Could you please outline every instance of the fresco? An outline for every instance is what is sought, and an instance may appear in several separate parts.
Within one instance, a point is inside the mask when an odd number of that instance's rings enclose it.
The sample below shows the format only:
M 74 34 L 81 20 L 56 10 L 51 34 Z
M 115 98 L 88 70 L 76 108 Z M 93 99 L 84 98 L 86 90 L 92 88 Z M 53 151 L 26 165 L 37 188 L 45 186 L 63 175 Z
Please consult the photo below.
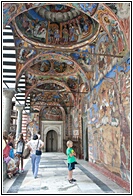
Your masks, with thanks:
M 49 88 L 51 89 L 53 85 L 53 87 L 56 91 L 57 90 L 62 89 L 62 90 L 64 89 L 63 86 L 61 87 L 55 84 L 55 82 L 50 84 L 49 85 L 47 81 L 46 82 L 46 77 L 41 75 L 42 76 L 38 75 L 37 75 L 31 72 L 27 72 L 26 75 L 26 83 L 27 89 L 36 84 L 37 84 L 38 89 L 39 88 L 42 88 L 41 86 L 45 87 L 44 88 L 44 90 L 45 90 Z M 48 78 L 47 76 L 47 79 L 55 80 L 56 78 L 57 82 L 56 82 L 58 85 L 58 81 L 61 81 L 61 79 L 55 77 L 53 78 L 49 76 Z M 46 86 L 42 84 L 44 82 L 48 84 L 46 85 Z M 39 86 L 40 84 L 40 87 Z
M 39 61 L 37 61 L 37 59 L 33 62 L 34 64 L 29 67 L 28 70 L 29 71 L 32 73 L 39 75 L 66 75 L 70 74 L 71 71 L 71 75 L 73 73 L 75 73 L 75 66 L 71 66 L 73 65 L 73 62 L 69 61 L 70 62 L 64 61 L 65 62 L 61 61 L 61 62 L 51 59 L 52 60 L 47 60 L 43 59 Z
M 102 8 L 98 7 L 97 14 L 95 14 L 103 17 L 100 20 L 103 26 L 106 26 L 107 33 L 103 32 L 104 31 L 99 32 L 99 35 L 95 41 L 90 44 L 88 44 L 84 47 L 76 50 L 77 52 L 70 54 L 73 60 L 76 61 L 82 70 L 79 70 L 82 79 L 86 85 L 86 89 L 92 89 L 104 76 L 107 72 L 111 70 L 112 66 L 118 59 L 113 57 L 118 53 L 123 53 L 125 46 L 122 41 L 125 38 L 120 28 L 119 23 L 117 23 L 112 16 L 104 14 L 100 12 Z M 55 75 L 62 75 L 66 74 L 71 73 L 71 74 L 75 72 L 75 66 L 71 66 L 64 61 L 58 61 L 54 60 L 54 62 L 48 60 L 53 56 L 48 55 L 48 58 L 43 59 L 40 57 L 33 60 L 34 65 L 27 69 L 32 73 L 35 73 L 35 75 L 48 75 L 46 74 Z M 39 46 L 39 43 L 38 41 L 33 38 L 28 44 L 28 39 L 22 42 L 21 40 L 16 40 L 16 46 L 20 47 L 20 51 L 18 50 L 19 57 L 17 61 L 17 76 L 20 77 L 20 73 L 22 76 L 22 71 L 24 70 L 23 65 L 24 63 L 29 62 L 30 59 L 34 58 L 36 54 L 41 51 L 30 49 L 35 43 Z M 29 23 L 31 20 L 30 12 L 34 19 L 32 25 L 36 26 L 38 22 L 43 23 L 43 27 L 40 26 L 43 30 L 44 26 L 51 25 L 48 23 L 47 25 L 47 19 L 43 21 L 40 15 L 37 19 L 36 13 L 29 9 L 29 12 L 25 12 L 18 16 L 20 18 L 19 22 L 22 20 L 27 21 L 25 25 Z M 53 13 L 57 10 L 57 13 L 64 13 L 63 10 L 67 8 L 71 10 L 72 8 L 65 6 L 58 5 L 56 8 L 49 5 L 41 7 L 34 9 L 37 13 L 41 10 L 49 11 Z M 78 15 L 78 17 L 80 20 L 80 27 L 84 32 L 84 23 L 87 19 L 88 16 L 84 15 L 81 20 Z M 52 43 L 57 46 L 58 45 L 57 41 L 47 34 L 46 38 L 52 39 Z M 30 31 L 29 32 L 30 36 L 33 29 L 25 26 L 25 30 L 23 27 L 23 31 Z M 94 53 L 102 53 L 103 55 L 96 56 L 91 55 Z M 112 57 L 109 56 L 104 56 L 105 52 L 107 54 L 112 54 Z M 19 32 L 22 37 L 24 38 L 23 32 Z M 111 29 L 107 27 L 110 27 L 111 26 L 105 23 L 108 23 L 112 24 Z M 57 27 L 53 21 L 52 25 Z M 42 37 L 40 43 L 43 43 Z M 87 20 L 87 25 L 89 22 Z M 16 30 L 18 28 L 15 26 Z M 66 39 L 69 40 L 67 36 Z M 73 62 L 69 61 L 70 62 L 73 64 Z M 45 17 L 48 18 L 49 16 Z M 63 27 L 63 25 L 60 26 Z M 94 37 L 94 31 L 93 34 Z M 36 34 L 39 35 L 39 33 Z M 44 40 L 44 34 L 43 37 Z M 83 34 L 84 35 L 85 31 Z M 55 54 L 54 57 L 55 59 Z M 18 82 L 18 77 L 17 80 Z
M 111 70 L 101 82 L 97 85 L 93 89 L 87 99 L 88 99 L 89 103 L 87 111 L 88 124 L 88 128 L 89 152 L 90 161 L 94 162 L 101 163 L 108 169 L 112 172 L 123 178 L 124 180 L 129 181 L 130 177 L 130 134 L 130 128 L 129 130 L 130 124 L 130 70 L 129 59 L 125 60 L 127 61 L 123 61 L 120 65 L 113 66 Z
M 130 48 L 130 4 L 125 2 L 123 3 L 80 3 L 55 4 L 47 3 L 27 3 L 23 4 L 5 3 L 3 11 L 4 13 L 4 25 L 9 21 L 14 33 L 16 52 L 17 56 L 16 71 L 16 86 L 18 85 L 20 77 L 24 74 L 26 75 L 25 85 L 26 83 L 25 100 L 30 94 L 31 108 L 27 129 L 28 138 L 32 138 L 33 134 L 39 131 L 39 115 L 41 120 L 62 120 L 66 123 L 65 136 L 73 136 L 82 140 L 82 126 L 81 117 L 87 118 L 84 127 L 88 129 L 88 141 L 89 161 L 99 164 L 129 183 L 130 177 L 130 98 L 130 61 L 128 52 Z M 19 12 L 22 12 L 19 16 Z
M 104 7 L 101 3 L 96 13 L 94 16 L 95 19 L 99 21 L 102 27 L 107 33 L 112 42 L 114 42 L 117 48 L 119 49 L 118 53 L 124 52 L 127 46 L 124 32 L 121 25 L 115 15 L 108 10 L 108 8 Z M 117 46 L 118 45 L 117 42 L 120 42 L 118 43 L 123 45 L 121 46 L 122 45 Z M 123 40 L 121 44 L 120 41 L 120 40 Z
M 122 3 L 112 3 L 114 4 L 107 3 L 107 7 L 108 5 L 110 9 L 116 14 L 119 19 L 119 22 L 122 27 L 124 32 L 125 32 L 125 35 L 127 40 L 128 48 L 130 48 L 130 8 L 131 10 L 130 5 L 130 3 L 126 2 L 124 4 Z
M 30 59 L 36 55 L 36 51 L 32 49 L 34 48 L 32 48 L 33 46 L 29 43 L 27 43 L 27 42 L 16 38 L 15 41 L 15 43 L 18 48 L 17 53 L 17 57 L 18 55 L 17 61 L 19 64 L 23 64 Z
M 68 87 L 72 90 L 78 90 L 78 78 L 76 77 L 70 76 L 67 81 L 67 83 Z
M 45 107 L 45 108 L 41 110 L 41 120 L 64 120 L 62 119 L 63 115 L 62 117 L 62 112 L 60 108 L 56 106 L 48 106 L 50 107 Z
M 18 75 L 21 75 L 24 70 L 28 67 L 28 71 L 33 73 L 36 75 L 43 75 L 64 75 L 75 74 L 76 68 L 77 65 L 76 65 L 74 61 L 67 57 L 65 57 L 69 55 L 64 55 L 57 53 L 56 54 L 54 53 L 43 52 L 43 50 L 39 51 L 35 49 L 31 48 L 32 47 L 31 44 L 28 43 L 24 41 L 24 44 L 25 45 L 21 47 L 20 48 L 19 43 L 23 42 L 17 39 L 16 38 L 17 52 L 18 56 L 17 61 L 17 73 L 16 77 L 18 77 Z M 39 55 L 36 54 L 39 52 Z
M 93 16 L 94 19 L 99 22 L 101 26 L 103 26 L 106 30 L 106 26 L 104 26 L 102 21 L 101 21 L 99 13 L 101 13 L 105 12 L 109 17 L 109 15 L 113 15 L 108 8 L 106 10 L 105 4 L 89 3 L 68 3 L 64 5 L 59 4 L 55 5 L 44 5 L 48 3 L 25 3 L 20 4 L 14 3 L 4 3 L 3 10 L 4 14 L 4 18 L 3 23 L 5 25 L 11 21 L 19 13 L 24 12 L 24 10 L 30 9 L 29 12 L 31 12 L 31 16 L 33 14 L 32 10 L 36 10 L 36 12 L 40 12 L 40 16 L 41 15 L 49 20 L 49 19 L 54 21 L 55 19 L 59 19 L 59 21 L 64 19 L 65 20 L 71 19 L 74 17 L 78 17 L 78 15 L 80 11 L 85 13 L 85 14 L 89 16 Z M 111 8 L 120 20 L 120 29 L 122 27 L 128 43 L 128 48 L 130 45 L 129 46 L 130 42 L 130 29 L 129 31 L 130 25 L 130 19 L 129 15 L 130 11 L 130 3 L 114 3 L 116 4 L 110 3 L 106 3 L 106 6 Z M 65 34 L 63 38 L 63 43 L 67 44 L 68 34 L 68 28 L 66 32 L 66 26 L 64 23 L 64 32 Z M 38 17 L 42 22 L 42 20 L 41 16 L 36 17 L 35 13 L 33 18 L 33 22 L 31 23 L 29 28 L 33 30 L 34 22 Z M 56 30 L 56 35 L 58 38 L 58 33 Z M 64 11 L 67 12 L 68 10 L 68 13 L 64 13 Z M 27 23 L 23 25 L 25 26 L 26 25 L 27 27 Z M 34 7 L 38 6 L 38 8 L 34 8 Z M 44 23 L 42 26 L 45 27 Z M 33 8 L 35 9 L 31 9 L 31 8 Z M 13 15 L 12 16 L 12 17 L 9 16 Z M 75 29 L 75 24 L 74 27 Z
M 45 85 L 45 88 L 49 90 L 44 91 L 42 90 L 43 91 L 38 90 L 42 88 L 36 89 L 35 88 L 32 92 L 31 97 L 31 106 L 38 105 L 39 105 L 39 102 L 50 103 L 55 103 L 59 104 L 64 107 L 66 107 L 70 105 L 73 105 L 73 101 L 71 97 L 71 95 L 66 92 L 58 91 L 59 92 L 53 91 L 51 91 L 48 89 L 49 85 Z
M 80 11 L 78 11 L 72 8 L 68 7 L 64 8 L 64 6 L 60 5 L 66 11 L 61 10 L 55 11 L 56 8 L 51 5 L 52 6 L 48 5 L 46 6 L 38 7 L 38 8 L 30 10 L 27 12 L 21 14 L 17 17 L 16 17 L 15 21 L 17 25 L 16 28 L 18 32 L 20 31 L 25 37 L 32 41 L 37 41 L 46 44 L 54 45 L 56 44 L 60 44 L 69 45 L 91 39 L 94 34 L 98 31 L 98 23 L 85 14 L 80 13 Z M 67 15 L 66 10 L 66 8 L 68 10 L 69 10 Z
M 32 139 L 34 134 L 38 133 L 39 129 L 39 112 L 37 113 L 30 113 L 28 116 L 27 122 L 28 120 L 27 127 L 27 131 L 28 139 Z
M 112 43 L 106 32 L 101 32 L 95 43 L 89 44 L 77 50 L 77 54 L 76 52 L 71 54 L 72 59 L 73 59 L 81 66 L 85 73 L 87 78 L 90 82 L 90 85 L 91 89 L 96 85 L 97 85 L 102 78 L 111 70 L 113 65 L 117 62 L 121 60 L 121 56 L 116 55 L 118 52 L 116 47 L 115 46 L 114 42 Z
M 22 10 L 26 9 L 25 8 L 25 5 L 24 4 L 12 3 L 4 3 L 3 6 L 3 18 L 4 18 L 3 22 L 5 26 L 6 24 L 11 22 L 14 17 L 18 15 L 21 11 Z
M 73 124 L 73 128 L 76 129 L 78 128 L 78 109 L 77 108 L 72 110 Z
M 98 6 L 98 3 L 73 3 L 73 4 L 75 7 L 80 9 L 86 13 L 90 14 L 88 15 L 93 15 L 95 13 Z

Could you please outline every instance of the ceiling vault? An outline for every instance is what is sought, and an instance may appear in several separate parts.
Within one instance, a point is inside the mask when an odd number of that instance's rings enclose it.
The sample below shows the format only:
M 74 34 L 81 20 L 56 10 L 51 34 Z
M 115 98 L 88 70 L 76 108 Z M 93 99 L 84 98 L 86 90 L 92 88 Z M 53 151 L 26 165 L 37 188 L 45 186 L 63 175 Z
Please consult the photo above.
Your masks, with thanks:
M 65 112 L 66 108 L 79 107 L 80 101 L 84 97 L 91 92 L 93 88 L 101 82 L 117 63 L 121 62 L 128 50 L 127 39 L 127 35 L 113 10 L 109 7 L 107 3 L 85 3 L 85 7 L 79 3 L 70 3 L 57 4 L 49 3 L 39 3 L 37 7 L 33 4 L 21 3 L 8 3 L 4 5 L 4 12 L 3 23 L 4 27 L 3 32 L 3 83 L 6 88 L 14 88 L 16 91 L 16 98 L 20 104 L 25 105 L 25 109 L 27 112 L 34 111 L 36 106 L 41 108 L 44 105 L 48 107 L 55 107 L 60 105 Z

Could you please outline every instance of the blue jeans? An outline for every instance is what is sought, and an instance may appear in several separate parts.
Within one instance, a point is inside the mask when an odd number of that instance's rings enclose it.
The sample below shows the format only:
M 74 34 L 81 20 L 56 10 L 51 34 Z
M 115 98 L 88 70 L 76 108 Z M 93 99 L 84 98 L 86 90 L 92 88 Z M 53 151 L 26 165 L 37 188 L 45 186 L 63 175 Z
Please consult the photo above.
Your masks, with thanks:
M 35 179 L 35 177 L 37 177 L 39 165 L 41 157 L 41 155 L 38 155 L 32 154 L 31 157 L 32 171 Z

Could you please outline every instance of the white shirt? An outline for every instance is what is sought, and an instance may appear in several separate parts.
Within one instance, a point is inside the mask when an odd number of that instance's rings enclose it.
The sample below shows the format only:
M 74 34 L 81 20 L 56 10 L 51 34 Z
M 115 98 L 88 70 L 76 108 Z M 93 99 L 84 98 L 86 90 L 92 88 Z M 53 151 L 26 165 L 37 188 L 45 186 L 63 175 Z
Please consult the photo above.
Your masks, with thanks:
M 33 154 L 35 154 L 36 150 L 39 150 L 39 147 L 44 144 L 43 143 L 42 141 L 37 139 L 38 140 L 31 140 L 25 145 L 29 145 L 31 149 L 30 153 Z M 39 141 L 39 142 L 38 143 L 38 141 Z
M 23 148 L 24 144 L 22 141 L 19 141 L 17 145 L 17 149 L 16 152 L 18 152 L 22 153 L 23 152 Z

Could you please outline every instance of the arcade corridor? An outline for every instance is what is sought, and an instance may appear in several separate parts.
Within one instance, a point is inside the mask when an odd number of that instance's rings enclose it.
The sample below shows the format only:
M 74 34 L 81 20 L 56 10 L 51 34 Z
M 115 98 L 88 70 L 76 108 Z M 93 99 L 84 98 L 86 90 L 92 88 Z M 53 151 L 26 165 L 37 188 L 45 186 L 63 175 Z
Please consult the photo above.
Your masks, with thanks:
M 104 193 L 110 191 L 114 193 L 120 192 L 125 190 L 130 191 L 131 173 L 130 175 L 131 159 L 131 120 L 130 99 L 131 95 L 130 90 L 130 77 L 131 73 L 130 60 L 131 2 L 112 3 L 106 2 L 61 2 L 58 4 L 54 2 L 20 2 L 22 3 L 7 1 L 9 2 L 2 2 L 3 14 L 3 26 L 2 45 L 3 49 L 2 66 L 3 70 L 2 119 L 2 130 L 12 134 L 16 145 L 19 134 L 23 132 L 25 143 L 32 139 L 34 134 L 39 134 L 44 143 L 42 160 L 40 166 L 40 177 L 35 181 L 42 186 L 35 189 L 35 192 L 51 191 L 50 180 L 54 187 L 52 191 L 56 191 L 88 192 L 94 191 Z M 65 159 L 66 143 L 69 139 L 73 141 L 74 146 L 79 162 L 88 166 L 87 171 L 82 164 L 78 164 L 75 173 L 78 180 L 76 185 L 70 187 L 66 179 L 66 163 Z M 10 181 L 4 177 L 4 192 L 16 191 L 17 193 L 27 191 L 31 192 L 32 188 L 30 183 L 28 190 L 26 182 L 32 183 L 29 160 L 25 160 L 26 172 L 22 175 L 16 177 Z M 49 171 L 51 167 L 53 168 L 48 179 L 47 164 Z M 5 162 L 3 162 L 3 174 L 5 171 Z M 111 178 L 113 184 L 108 180 L 105 176 Z M 49 188 L 43 191 L 43 185 Z M 58 163 L 57 171 L 55 165 L 56 160 Z M 92 186 L 87 186 L 90 182 Z M 121 190 L 119 186 L 123 187 Z M 57 176 L 61 173 L 60 177 Z M 105 189 L 101 188 L 102 185 Z

